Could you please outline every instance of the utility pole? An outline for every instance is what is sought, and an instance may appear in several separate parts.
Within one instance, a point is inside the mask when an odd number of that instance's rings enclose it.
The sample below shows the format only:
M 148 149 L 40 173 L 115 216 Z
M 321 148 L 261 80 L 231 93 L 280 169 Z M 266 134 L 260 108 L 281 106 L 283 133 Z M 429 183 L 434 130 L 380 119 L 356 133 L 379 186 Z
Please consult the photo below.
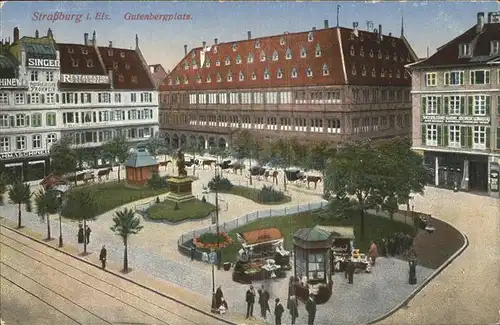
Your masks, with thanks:
M 339 17 L 340 7 L 342 6 L 338 5 L 337 6 L 337 27 L 339 27 Z

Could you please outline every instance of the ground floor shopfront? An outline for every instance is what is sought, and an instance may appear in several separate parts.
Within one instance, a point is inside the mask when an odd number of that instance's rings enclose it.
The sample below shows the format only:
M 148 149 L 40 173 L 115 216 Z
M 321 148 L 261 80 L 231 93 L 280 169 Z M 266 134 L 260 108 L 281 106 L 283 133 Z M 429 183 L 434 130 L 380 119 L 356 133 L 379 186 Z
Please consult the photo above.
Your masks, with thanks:
M 482 193 L 487 193 L 491 196 L 499 198 L 500 153 L 496 155 L 488 154 L 472 154 L 452 152 L 424 151 L 424 163 L 432 175 L 432 184 L 436 186 L 445 188 Z
M 47 154 L 42 156 L 35 156 L 22 158 L 18 158 L 4 159 L 0 161 L 0 173 L 6 176 L 8 181 L 11 182 L 17 179 L 25 181 L 32 181 L 37 180 L 42 178 L 49 173 L 50 169 L 50 159 Z

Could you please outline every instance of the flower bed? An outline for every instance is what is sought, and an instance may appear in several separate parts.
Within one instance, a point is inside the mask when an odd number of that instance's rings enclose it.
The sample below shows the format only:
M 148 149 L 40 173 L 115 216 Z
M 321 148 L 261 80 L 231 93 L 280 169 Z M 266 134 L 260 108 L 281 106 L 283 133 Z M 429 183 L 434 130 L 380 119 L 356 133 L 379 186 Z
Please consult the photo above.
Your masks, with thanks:
M 232 238 L 228 234 L 224 232 L 220 232 L 219 235 L 212 233 L 205 233 L 200 236 L 193 239 L 193 243 L 197 248 L 204 249 L 209 249 L 224 248 L 233 243 Z

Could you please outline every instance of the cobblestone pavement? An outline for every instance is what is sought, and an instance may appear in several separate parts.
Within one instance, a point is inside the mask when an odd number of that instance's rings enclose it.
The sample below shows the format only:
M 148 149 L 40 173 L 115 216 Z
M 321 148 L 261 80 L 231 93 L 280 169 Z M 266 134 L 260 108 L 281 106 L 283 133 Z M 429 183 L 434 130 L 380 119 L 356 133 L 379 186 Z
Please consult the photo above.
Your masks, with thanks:
M 469 244 L 468 248 L 452 263 L 432 281 L 414 298 L 410 301 L 408 307 L 400 310 L 379 324 L 487 324 L 500 323 L 500 200 L 492 198 L 428 187 L 424 196 L 417 196 L 414 201 L 415 210 L 431 214 L 448 222 L 468 236 Z

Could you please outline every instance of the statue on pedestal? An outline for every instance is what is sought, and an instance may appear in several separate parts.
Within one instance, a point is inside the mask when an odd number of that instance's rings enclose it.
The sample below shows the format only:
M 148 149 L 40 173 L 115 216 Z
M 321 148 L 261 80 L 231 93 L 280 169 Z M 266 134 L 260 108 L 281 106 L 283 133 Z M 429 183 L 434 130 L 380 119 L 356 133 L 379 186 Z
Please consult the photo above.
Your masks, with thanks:
M 177 152 L 177 161 L 176 163 L 178 171 L 178 176 L 181 177 L 185 177 L 187 176 L 187 172 L 185 168 L 185 162 L 184 153 L 183 153 L 181 148 L 179 148 Z

